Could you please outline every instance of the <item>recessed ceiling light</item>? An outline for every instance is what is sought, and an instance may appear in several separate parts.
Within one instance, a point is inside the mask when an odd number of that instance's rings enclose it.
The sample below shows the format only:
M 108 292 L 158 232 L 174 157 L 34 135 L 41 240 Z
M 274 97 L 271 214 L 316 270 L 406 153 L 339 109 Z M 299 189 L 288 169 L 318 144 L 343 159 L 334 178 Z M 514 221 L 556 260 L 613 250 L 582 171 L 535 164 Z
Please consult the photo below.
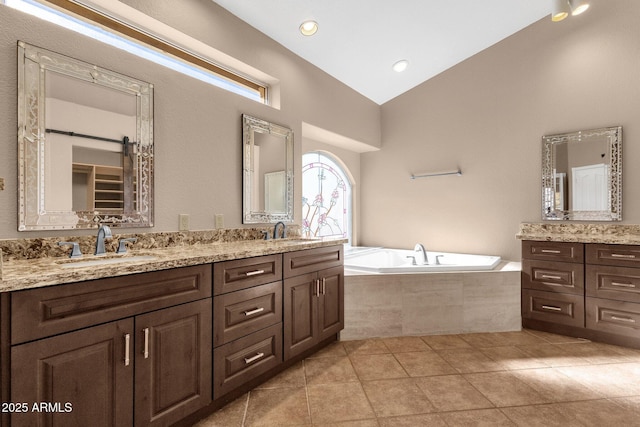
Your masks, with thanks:
M 299 29 L 302 34 L 306 36 L 310 36 L 316 33 L 318 29 L 318 25 L 316 21 L 310 20 L 304 22 L 300 25 Z
M 394 71 L 399 72 L 403 72 L 408 67 L 409 63 L 409 61 L 405 59 L 401 60 L 400 60 L 395 63 L 394 63 L 392 67 Z

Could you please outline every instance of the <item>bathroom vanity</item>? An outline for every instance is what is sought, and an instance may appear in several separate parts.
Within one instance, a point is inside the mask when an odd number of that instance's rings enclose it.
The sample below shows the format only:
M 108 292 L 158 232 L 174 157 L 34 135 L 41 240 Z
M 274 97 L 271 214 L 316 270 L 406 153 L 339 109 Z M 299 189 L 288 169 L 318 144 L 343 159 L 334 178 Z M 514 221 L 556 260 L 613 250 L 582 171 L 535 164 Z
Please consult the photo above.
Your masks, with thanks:
M 522 244 L 522 309 L 523 327 L 557 333 L 625 346 L 640 348 L 640 242 L 634 242 L 638 226 L 582 226 L 565 224 L 562 233 L 521 232 Z M 590 227 L 591 231 L 575 233 L 577 227 Z
M 2 363 L 2 402 L 13 402 L 11 413 L 3 413 L 2 425 L 20 426 L 46 424 L 53 420 L 65 425 L 126 426 L 190 424 L 336 339 L 344 324 L 343 298 L 344 294 L 343 247 L 335 242 L 291 240 L 226 243 L 147 251 L 147 259 L 122 264 L 120 269 L 112 265 L 71 268 L 44 259 L 32 260 L 33 272 L 50 268 L 37 286 L 37 280 L 23 280 L 24 290 L 20 288 L 18 271 L 24 269 L 29 261 L 5 262 L 1 298 L 0 359 Z M 43 405 L 44 411 L 33 411 L 33 404 Z

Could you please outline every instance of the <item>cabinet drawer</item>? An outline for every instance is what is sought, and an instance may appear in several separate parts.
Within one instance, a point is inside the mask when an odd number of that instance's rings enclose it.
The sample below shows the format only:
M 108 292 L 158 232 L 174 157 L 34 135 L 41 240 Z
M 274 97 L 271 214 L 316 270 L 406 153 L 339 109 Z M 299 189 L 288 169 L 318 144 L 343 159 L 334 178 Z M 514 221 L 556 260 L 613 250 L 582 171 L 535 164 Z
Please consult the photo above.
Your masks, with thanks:
M 584 258 L 584 244 L 580 243 L 557 242 L 535 241 L 525 241 L 522 242 L 522 258 L 529 259 L 583 263 Z
M 640 303 L 640 269 L 623 267 L 592 265 L 586 265 L 586 294 L 587 296 Z
M 586 263 L 591 264 L 608 265 L 634 267 L 640 267 L 640 246 L 628 245 L 588 244 L 586 248 Z
M 214 354 L 214 400 L 219 398 L 228 392 L 279 365 L 282 361 L 282 322 L 212 350 Z
M 211 296 L 211 264 L 195 266 L 82 282 L 14 292 L 11 295 L 11 343 L 15 344 L 45 337 L 134 315 L 196 300 Z
M 584 294 L 584 278 L 583 265 L 574 263 L 532 260 L 524 259 L 522 263 L 522 287 L 528 289 L 533 289 L 563 293 Z
M 586 297 L 587 311 L 586 322 L 589 329 L 635 337 L 637 338 L 640 331 L 640 304 Z
M 282 255 L 278 254 L 215 263 L 213 269 L 214 273 L 214 295 L 218 295 L 276 281 L 282 280 Z
M 344 264 L 343 251 L 343 245 L 337 245 L 328 247 L 318 248 L 286 253 L 284 255 L 284 277 L 286 278 L 304 274 L 328 268 L 340 266 Z
M 262 285 L 214 297 L 214 347 L 225 344 L 254 332 L 282 321 L 282 282 L 275 282 L 270 284 Z
M 584 327 L 584 297 L 576 295 L 539 291 L 524 289 L 522 292 L 522 317 L 526 318 L 578 327 Z

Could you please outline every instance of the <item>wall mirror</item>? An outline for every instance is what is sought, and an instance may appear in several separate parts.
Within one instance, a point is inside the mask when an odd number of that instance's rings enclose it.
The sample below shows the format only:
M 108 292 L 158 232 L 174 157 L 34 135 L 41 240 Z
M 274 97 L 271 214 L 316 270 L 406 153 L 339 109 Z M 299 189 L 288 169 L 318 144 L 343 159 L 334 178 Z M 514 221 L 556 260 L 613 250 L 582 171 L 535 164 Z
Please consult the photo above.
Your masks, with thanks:
M 577 220 L 600 221 L 622 221 L 622 127 L 609 127 L 597 129 L 545 136 L 542 139 L 542 216 L 544 220 Z
M 246 115 L 242 115 L 243 137 L 243 223 L 271 223 L 280 221 L 287 222 L 293 222 L 293 131 L 288 128 Z
M 101 224 L 123 227 L 151 227 L 153 222 L 153 88 L 151 84 L 22 42 L 18 42 L 18 113 L 19 231 L 94 228 Z

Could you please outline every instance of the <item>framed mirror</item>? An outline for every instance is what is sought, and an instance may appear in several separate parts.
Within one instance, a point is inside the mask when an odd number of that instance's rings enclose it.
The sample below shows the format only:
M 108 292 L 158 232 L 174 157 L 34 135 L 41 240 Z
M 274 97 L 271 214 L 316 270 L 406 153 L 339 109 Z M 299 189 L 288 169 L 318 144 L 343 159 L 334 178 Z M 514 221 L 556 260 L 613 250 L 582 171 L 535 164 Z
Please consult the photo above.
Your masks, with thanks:
M 542 220 L 577 220 L 600 221 L 622 221 L 622 127 L 618 126 L 546 136 L 542 137 Z
M 280 221 L 287 222 L 293 222 L 293 131 L 288 128 L 246 115 L 242 115 L 243 137 L 243 223 L 272 223 Z
M 19 231 L 95 228 L 102 224 L 119 227 L 151 227 L 153 223 L 153 88 L 151 84 L 22 42 L 18 42 L 18 115 Z

